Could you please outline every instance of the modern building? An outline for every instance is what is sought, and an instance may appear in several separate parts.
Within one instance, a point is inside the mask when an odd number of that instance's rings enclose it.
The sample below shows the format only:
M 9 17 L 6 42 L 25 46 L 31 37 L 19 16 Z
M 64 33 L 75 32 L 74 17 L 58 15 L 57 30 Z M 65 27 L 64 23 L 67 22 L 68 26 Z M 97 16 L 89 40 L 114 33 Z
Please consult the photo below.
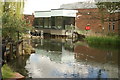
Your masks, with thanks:
M 35 11 L 34 16 L 30 17 L 29 15 L 26 16 L 28 20 L 30 20 L 31 25 L 33 25 L 38 32 L 42 32 L 41 31 L 46 34 L 57 35 L 69 35 L 65 32 L 68 30 L 74 30 L 74 28 L 78 30 L 85 31 L 86 31 L 86 27 L 90 26 L 89 27 L 89 32 L 93 34 L 106 34 L 110 33 L 120 34 L 120 11 L 117 11 L 113 14 L 106 12 L 105 12 L 103 16 L 101 16 L 101 13 L 97 7 L 94 2 L 98 0 L 93 0 L 93 2 L 81 2 L 66 4 L 61 5 L 60 8 L 61 9 L 52 9 L 49 11 Z M 102 21 L 102 17 L 104 18 L 104 24 Z
M 78 11 L 76 18 L 75 24 L 77 25 L 75 25 L 78 29 L 79 30 L 83 30 L 81 31 L 86 30 L 86 26 L 89 26 L 90 28 L 90 30 L 89 30 L 91 33 L 100 34 L 116 33 L 117 35 L 120 31 L 120 11 L 116 10 L 115 13 L 111 14 L 113 13 L 108 13 L 107 11 L 103 13 L 103 17 L 102 15 L 98 8 L 97 7 L 95 1 L 98 1 L 96 0 L 92 1 L 94 2 L 79 2 L 67 4 L 60 5 L 62 6 L 59 8 L 68 9 L 73 9 Z M 103 21 L 104 19 L 104 23 Z
M 53 9 L 49 11 L 35 11 L 34 16 L 35 17 L 34 22 L 34 27 L 37 28 L 38 31 L 43 31 L 43 33 L 45 33 L 53 35 L 65 35 L 65 33 L 66 29 L 70 29 L 68 28 L 75 26 L 75 19 L 77 11 L 77 10 L 60 9 Z

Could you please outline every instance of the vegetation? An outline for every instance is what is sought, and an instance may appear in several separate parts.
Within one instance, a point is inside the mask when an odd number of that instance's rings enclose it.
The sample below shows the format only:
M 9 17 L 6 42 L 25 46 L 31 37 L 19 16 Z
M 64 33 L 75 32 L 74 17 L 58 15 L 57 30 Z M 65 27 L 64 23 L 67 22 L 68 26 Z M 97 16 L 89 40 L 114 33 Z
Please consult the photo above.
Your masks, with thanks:
M 100 16 L 101 14 L 100 19 L 102 24 L 102 28 L 104 32 L 104 22 L 108 21 L 106 22 L 112 22 L 110 21 L 114 22 L 120 20 L 117 18 L 119 17 L 115 15 L 115 12 L 118 10 L 120 10 L 120 1 L 118 2 L 100 2 L 96 3 L 97 6 L 99 10 Z M 106 16 L 109 15 L 109 17 Z
M 1 4 L 2 4 L 1 0 L 0 1 L 0 38 L 2 36 L 1 31 L 2 33 L 2 9 L 3 9 Z
M 8 78 L 12 78 L 14 75 L 13 76 L 14 73 L 10 68 L 9 66 L 5 64 L 2 68 L 2 78 L 4 79 Z
M 14 2 L 16 1 L 12 2 L 0 2 L 0 10 L 1 8 L 0 13 L 0 18 L 2 18 L 2 39 L 7 40 L 11 42 L 12 41 L 14 42 L 19 40 L 19 38 L 23 36 L 24 32 L 26 32 L 26 30 L 30 29 L 27 27 L 28 23 L 26 23 L 26 22 L 23 18 L 23 13 L 22 15 L 24 6 L 24 0 L 20 1 L 22 0 L 19 0 L 19 2 Z M 2 72 L 3 78 L 10 78 L 12 77 L 14 72 L 12 71 L 8 65 L 4 65 L 2 68 Z M 2 16 L 1 14 L 2 12 Z M 5 44 L 6 46 L 6 43 Z
M 7 38 L 11 38 L 9 39 L 15 40 L 20 39 L 18 38 L 23 35 L 20 34 L 22 34 L 28 29 L 27 24 L 25 20 L 23 20 L 23 15 L 22 15 L 24 4 L 24 2 L 4 2 L 3 7 L 2 23 L 2 37 L 6 39 Z
M 103 9 L 105 9 L 110 13 L 114 13 L 115 11 L 120 9 L 120 1 L 118 2 L 99 2 L 96 4 L 99 9 L 99 10 L 103 11 Z
M 104 36 L 100 37 L 94 36 L 89 36 L 91 37 L 86 37 L 85 40 L 89 43 L 87 44 L 98 45 L 107 45 L 111 46 L 109 45 L 114 46 L 112 45 L 116 46 L 120 45 L 120 38 L 117 36 L 111 36 L 113 37 L 109 36 Z

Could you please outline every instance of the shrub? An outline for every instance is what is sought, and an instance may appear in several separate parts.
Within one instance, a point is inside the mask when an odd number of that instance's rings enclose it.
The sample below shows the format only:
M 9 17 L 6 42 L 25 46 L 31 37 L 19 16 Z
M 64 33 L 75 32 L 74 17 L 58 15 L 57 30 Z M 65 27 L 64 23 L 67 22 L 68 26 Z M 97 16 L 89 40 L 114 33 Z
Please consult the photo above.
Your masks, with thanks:
M 14 72 L 11 70 L 9 66 L 5 64 L 2 68 L 2 78 L 4 79 L 13 77 Z
M 107 37 L 103 36 L 105 37 L 99 37 L 93 36 L 95 37 L 91 36 L 93 37 L 86 37 L 85 39 L 88 43 L 89 44 L 93 44 L 97 45 L 95 44 L 100 45 L 120 45 L 120 38 L 117 36 L 110 37 L 106 36 Z

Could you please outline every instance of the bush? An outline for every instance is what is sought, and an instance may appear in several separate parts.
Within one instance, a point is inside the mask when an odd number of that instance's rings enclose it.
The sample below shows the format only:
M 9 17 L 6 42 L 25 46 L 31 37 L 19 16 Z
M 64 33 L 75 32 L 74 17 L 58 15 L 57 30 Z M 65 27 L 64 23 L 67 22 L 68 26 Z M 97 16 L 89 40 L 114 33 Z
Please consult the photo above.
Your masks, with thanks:
M 5 79 L 13 77 L 14 72 L 11 70 L 9 66 L 5 64 L 2 68 L 2 78 Z
M 110 37 L 106 36 L 107 37 L 97 37 L 93 36 L 95 37 L 86 37 L 85 39 L 88 43 L 89 44 L 94 44 L 97 45 L 95 44 L 100 45 L 120 45 L 120 38 L 117 36 Z

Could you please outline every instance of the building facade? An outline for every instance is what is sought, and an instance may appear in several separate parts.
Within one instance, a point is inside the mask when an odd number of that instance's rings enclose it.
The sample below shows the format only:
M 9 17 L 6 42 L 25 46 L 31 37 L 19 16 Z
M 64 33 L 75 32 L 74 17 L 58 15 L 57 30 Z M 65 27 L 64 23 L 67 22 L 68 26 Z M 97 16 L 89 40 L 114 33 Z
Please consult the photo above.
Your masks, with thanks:
M 87 30 L 91 33 L 98 34 L 110 34 L 108 33 L 120 34 L 120 11 L 116 11 L 116 12 L 112 14 L 113 13 L 108 13 L 107 11 L 103 13 L 99 11 L 99 10 L 95 4 L 93 3 L 88 3 L 80 2 L 78 3 L 70 4 L 66 4 L 61 6 L 61 9 L 52 9 L 49 11 L 35 11 L 34 15 L 25 15 L 27 22 L 30 22 L 30 25 L 34 26 L 36 29 L 40 31 L 41 30 L 45 33 L 56 35 L 64 35 L 66 34 L 66 30 L 69 30 L 74 28 L 73 26 L 75 26 L 75 28 L 77 31 L 86 31 L 86 27 L 89 27 L 89 30 Z
M 120 12 L 116 12 L 113 14 L 111 14 L 107 12 L 106 11 L 103 15 L 100 13 L 98 8 L 92 8 L 88 9 L 77 9 L 78 11 L 76 18 L 76 22 L 75 20 L 76 24 L 76 27 L 80 30 L 86 30 L 85 27 L 88 26 L 90 27 L 90 31 L 94 33 L 101 33 L 99 34 L 103 33 L 107 34 L 110 33 L 114 33 L 118 34 L 120 31 L 120 26 L 119 22 L 120 24 L 120 18 L 119 20 L 120 14 Z
M 65 35 L 66 28 L 67 29 L 71 27 L 69 26 L 75 26 L 75 19 L 77 10 L 71 10 L 57 9 L 53 9 L 50 11 L 36 11 L 34 15 L 35 15 L 34 24 L 34 26 L 37 30 L 42 31 L 44 32 L 42 33 L 45 33 L 55 35 Z
M 34 14 L 30 15 L 31 14 L 25 14 L 24 16 L 24 20 L 25 19 L 28 26 L 33 26 L 34 22 Z

